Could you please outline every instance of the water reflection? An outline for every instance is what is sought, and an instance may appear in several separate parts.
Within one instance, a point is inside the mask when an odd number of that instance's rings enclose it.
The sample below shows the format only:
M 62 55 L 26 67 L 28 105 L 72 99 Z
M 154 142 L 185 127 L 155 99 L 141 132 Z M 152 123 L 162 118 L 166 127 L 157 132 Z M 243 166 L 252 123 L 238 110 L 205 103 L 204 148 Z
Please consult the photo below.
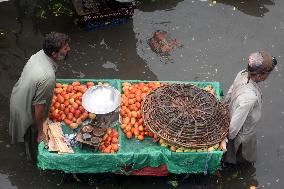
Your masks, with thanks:
M 138 9 L 144 12 L 152 12 L 158 10 L 171 10 L 175 7 L 176 7 L 178 3 L 183 1 L 185 0 L 139 0 L 138 5 Z
M 6 189 L 15 189 L 18 187 L 12 186 L 12 185 L 9 180 L 7 175 L 3 174 L 0 174 L 0 180 L 1 186 L 2 186 Z
M 15 33 L 14 31 L 16 46 L 24 52 L 24 57 L 27 58 L 36 51 L 29 53 L 23 42 L 24 36 L 31 35 L 39 37 L 33 41 L 29 41 L 30 43 L 34 43 L 39 47 L 43 35 L 52 31 L 56 31 L 66 33 L 70 35 L 72 40 L 73 55 L 70 55 L 70 59 L 61 66 L 58 77 L 63 77 L 68 78 L 73 77 L 78 78 L 89 77 L 110 78 L 133 79 L 147 79 L 154 80 L 158 78 L 151 72 L 143 60 L 137 55 L 136 48 L 137 41 L 133 29 L 133 23 L 131 19 L 127 24 L 110 28 L 97 30 L 93 32 L 83 31 L 74 24 L 75 18 L 77 17 L 70 13 L 70 4 L 67 3 L 64 9 L 68 10 L 66 14 L 54 9 L 59 6 L 60 2 L 57 0 L 50 2 L 54 4 L 50 4 L 46 1 L 25 1 L 15 0 L 13 2 L 16 9 L 17 22 L 19 27 Z M 109 68 L 111 61 L 113 70 Z M 127 70 L 132 70 L 131 73 L 125 71 Z M 117 35 L 113 35 L 114 29 Z M 104 48 L 106 44 L 109 48 Z M 77 35 L 81 32 L 80 36 Z
M 265 13 L 269 12 L 269 9 L 264 5 L 273 5 L 275 4 L 274 1 L 270 0 L 231 0 L 216 0 L 217 3 L 221 3 L 233 6 L 244 13 L 249 15 L 258 17 L 262 17 L 266 14 Z
M 70 68 L 78 72 L 82 71 L 87 79 L 88 77 L 95 78 L 114 78 L 127 79 L 156 80 L 156 77 L 146 64 L 144 60 L 137 55 L 136 48 L 137 39 L 135 38 L 135 34 L 133 30 L 133 23 L 131 19 L 126 24 L 106 29 L 98 30 L 94 32 L 82 31 L 79 36 L 76 31 L 69 33 L 71 37 L 73 53 L 71 53 L 69 59 L 65 65 L 61 68 L 61 72 L 58 77 L 70 77 Z
M 210 189 L 221 188 L 228 189 L 226 188 L 235 189 L 245 188 L 247 189 L 251 187 L 249 186 L 258 186 L 258 182 L 256 179 L 256 171 L 255 167 L 251 164 L 239 164 L 239 165 L 228 167 L 221 171 L 216 173 L 215 175 L 208 175 L 206 176 L 201 174 L 199 175 L 188 175 L 182 179 L 179 178 L 179 181 L 178 181 L 180 189 L 193 188 L 203 188 Z
M 248 163 L 242 163 L 225 169 L 222 172 L 222 176 L 220 180 L 220 184 L 225 188 L 230 188 L 234 189 L 243 188 L 250 188 L 250 186 L 258 186 L 258 182 L 256 179 L 256 170 L 254 166 L 252 164 Z

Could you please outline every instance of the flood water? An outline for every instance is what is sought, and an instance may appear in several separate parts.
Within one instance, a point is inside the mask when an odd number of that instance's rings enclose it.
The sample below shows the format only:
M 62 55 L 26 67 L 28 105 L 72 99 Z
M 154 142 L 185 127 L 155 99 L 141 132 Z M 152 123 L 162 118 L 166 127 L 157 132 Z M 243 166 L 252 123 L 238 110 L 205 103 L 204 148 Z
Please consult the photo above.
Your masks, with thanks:
M 35 10 L 35 2 L 31 0 L 0 2 L 0 150 L 0 188 L 6 189 L 15 188 L 21 189 L 40 188 L 147 188 L 231 188 L 235 189 L 248 188 L 252 185 L 262 188 L 284 189 L 284 81 L 283 77 L 284 29 L 284 0 L 219 0 L 215 1 L 207 0 L 145 0 L 139 3 L 133 18 L 123 25 L 92 31 L 83 31 L 74 24 L 74 17 L 64 15 L 58 16 L 51 15 L 46 19 L 39 17 Z M 168 177 L 143 177 L 104 175 L 87 175 L 91 180 L 89 184 L 76 182 L 73 178 L 59 186 L 63 175 L 59 172 L 41 171 L 26 161 L 23 144 L 11 145 L 8 137 L 9 101 L 11 90 L 19 77 L 23 67 L 29 57 L 40 49 L 43 36 L 51 31 L 63 32 L 69 34 L 72 40 L 69 59 L 59 65 L 58 78 L 108 78 L 154 80 L 176 80 L 217 81 L 221 82 L 225 93 L 238 72 L 245 67 L 248 54 L 257 50 L 266 50 L 278 58 L 278 65 L 267 81 L 261 83 L 264 103 L 262 120 L 258 128 L 258 159 L 254 166 L 245 166 L 224 169 L 219 176 L 214 175 L 208 176 L 203 175 L 191 176 L 186 180 L 182 181 L 184 175 L 172 175 Z M 155 54 L 148 45 L 148 41 L 156 30 L 162 30 L 168 32 L 171 37 L 182 43 L 183 47 L 176 49 L 166 57 Z

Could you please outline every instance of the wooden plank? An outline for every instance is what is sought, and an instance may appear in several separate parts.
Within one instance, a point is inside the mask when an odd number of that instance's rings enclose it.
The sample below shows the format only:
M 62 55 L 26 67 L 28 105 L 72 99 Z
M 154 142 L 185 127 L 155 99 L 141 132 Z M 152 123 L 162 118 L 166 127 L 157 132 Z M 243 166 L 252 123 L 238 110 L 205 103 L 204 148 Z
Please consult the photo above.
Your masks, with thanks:
M 65 142 L 61 125 L 58 121 L 57 123 L 53 123 L 49 124 L 50 137 L 51 141 L 50 146 L 51 149 L 49 150 L 53 150 L 57 149 L 58 153 L 74 153 L 73 149 L 70 146 L 69 148 L 66 142 Z

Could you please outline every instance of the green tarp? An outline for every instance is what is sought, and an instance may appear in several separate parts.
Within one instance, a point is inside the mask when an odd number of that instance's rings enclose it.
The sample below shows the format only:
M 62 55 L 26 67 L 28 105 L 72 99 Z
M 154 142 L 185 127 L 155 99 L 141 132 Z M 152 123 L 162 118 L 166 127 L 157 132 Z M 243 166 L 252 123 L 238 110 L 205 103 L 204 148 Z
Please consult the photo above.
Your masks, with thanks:
M 99 152 L 94 152 L 88 149 L 73 148 L 75 152 L 74 154 L 65 154 L 61 155 L 56 153 L 50 153 L 44 146 L 42 142 L 39 146 L 38 161 L 38 168 L 45 170 L 60 170 L 69 173 L 96 173 L 115 172 L 125 174 L 131 174 L 131 170 L 138 170 L 144 167 L 150 166 L 151 167 L 157 167 L 161 165 L 166 165 L 170 173 L 180 174 L 183 173 L 202 173 L 207 172 L 212 173 L 219 169 L 221 160 L 223 153 L 222 151 L 202 152 L 171 152 L 168 148 L 162 147 L 158 144 L 151 141 L 151 138 L 147 138 L 143 141 L 139 141 L 134 138 L 130 140 L 126 138 L 124 134 L 121 130 L 118 122 L 112 126 L 117 128 L 120 134 L 119 138 L 120 148 L 118 152 L 114 154 L 107 154 Z M 220 100 L 221 88 L 219 82 L 185 82 L 188 83 L 192 83 L 202 88 L 208 85 L 212 85 L 215 89 L 217 93 L 217 96 Z M 91 81 L 98 82 L 98 81 L 107 82 L 121 91 L 121 83 L 125 81 L 115 80 L 99 80 L 85 79 L 80 81 L 83 83 L 87 81 Z M 68 127 L 64 125 L 64 132 L 67 133 L 73 132 Z M 58 80 L 58 82 L 65 83 L 69 83 L 75 80 Z M 127 82 L 140 82 L 131 80 L 130 80 Z

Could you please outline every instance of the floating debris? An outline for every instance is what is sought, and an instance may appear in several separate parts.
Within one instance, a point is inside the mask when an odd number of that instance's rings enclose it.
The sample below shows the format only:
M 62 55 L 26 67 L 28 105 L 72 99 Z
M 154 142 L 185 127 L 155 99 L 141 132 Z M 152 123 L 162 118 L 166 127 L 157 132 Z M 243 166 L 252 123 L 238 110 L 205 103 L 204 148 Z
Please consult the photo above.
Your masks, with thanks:
M 176 181 L 168 181 L 168 185 L 169 184 L 173 187 L 175 188 L 178 187 L 178 182 Z
M 148 43 L 151 49 L 156 53 L 162 55 L 167 55 L 172 51 L 177 48 L 183 47 L 182 46 L 176 39 L 172 39 L 166 31 L 163 31 L 159 30 L 154 33 L 152 38 L 149 39 Z
M 75 74 L 79 75 L 76 77 L 80 78 L 84 78 L 85 76 L 85 74 L 80 71 L 79 72 L 74 70 L 72 70 L 73 75 L 74 74 Z
M 114 69 L 115 71 L 119 71 L 119 68 L 118 70 L 117 65 L 109 61 L 105 61 L 107 62 L 102 65 L 102 66 L 107 69 Z

